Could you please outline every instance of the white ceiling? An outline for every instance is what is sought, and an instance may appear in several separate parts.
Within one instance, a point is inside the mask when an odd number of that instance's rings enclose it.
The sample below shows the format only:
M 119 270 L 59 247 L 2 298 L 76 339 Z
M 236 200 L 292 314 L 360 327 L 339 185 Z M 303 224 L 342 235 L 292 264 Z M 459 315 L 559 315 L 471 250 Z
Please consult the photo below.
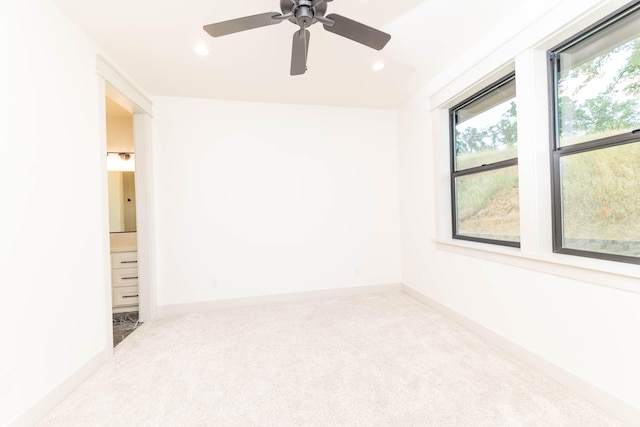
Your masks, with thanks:
M 328 4 L 327 14 L 336 13 L 391 34 L 391 42 L 380 52 L 323 30 L 321 23 L 310 27 L 311 33 L 307 73 L 301 76 L 289 76 L 292 36 L 298 27 L 288 22 L 213 39 L 202 30 L 202 25 L 265 12 L 279 12 L 280 0 L 55 0 L 68 15 L 123 69 L 150 95 L 246 100 L 251 101 L 384 108 L 396 108 L 486 34 L 500 21 L 506 18 L 508 0 L 336 0 Z M 197 56 L 192 49 L 199 42 L 205 43 L 211 53 L 206 57 Z M 383 60 L 387 65 L 382 71 L 374 72 L 370 67 L 375 60 Z

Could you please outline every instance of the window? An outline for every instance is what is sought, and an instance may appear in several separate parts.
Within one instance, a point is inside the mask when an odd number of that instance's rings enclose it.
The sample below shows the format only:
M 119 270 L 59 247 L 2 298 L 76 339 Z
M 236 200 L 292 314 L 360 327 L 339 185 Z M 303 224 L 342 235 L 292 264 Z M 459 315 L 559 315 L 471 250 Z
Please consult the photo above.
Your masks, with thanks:
M 450 110 L 451 136 L 451 171 L 453 238 L 469 240 L 519 247 L 520 231 L 517 153 L 517 123 L 515 74 L 511 74 L 493 85 L 476 94 Z
M 552 148 L 553 169 L 554 251 L 558 252 L 640 264 L 640 2 L 632 6 L 597 24 L 550 52 L 554 132 Z

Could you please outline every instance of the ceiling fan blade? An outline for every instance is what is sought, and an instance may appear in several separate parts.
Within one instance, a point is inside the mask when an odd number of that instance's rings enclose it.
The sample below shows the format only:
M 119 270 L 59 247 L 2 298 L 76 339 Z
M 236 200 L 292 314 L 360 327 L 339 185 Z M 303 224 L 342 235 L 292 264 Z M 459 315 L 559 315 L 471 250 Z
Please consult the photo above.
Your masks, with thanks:
M 325 17 L 334 21 L 333 25 L 323 24 L 324 28 L 328 31 L 352 40 L 377 50 L 381 50 L 392 37 L 388 34 L 337 14 L 330 14 Z
M 306 69 L 306 64 L 310 37 L 310 33 L 306 28 L 302 34 L 303 30 L 299 30 L 294 33 L 293 39 L 292 50 L 291 66 L 290 75 L 300 75 L 305 73 Z
M 259 14 L 206 25 L 203 28 L 207 33 L 213 37 L 218 37 L 234 33 L 279 23 L 283 21 L 273 18 L 282 15 L 278 12 L 269 12 L 267 13 Z

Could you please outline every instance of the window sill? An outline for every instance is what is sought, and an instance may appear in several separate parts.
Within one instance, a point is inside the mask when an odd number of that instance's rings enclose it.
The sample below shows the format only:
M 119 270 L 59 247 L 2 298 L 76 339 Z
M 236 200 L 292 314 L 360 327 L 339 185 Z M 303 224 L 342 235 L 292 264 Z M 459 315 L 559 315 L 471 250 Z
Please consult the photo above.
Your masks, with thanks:
M 635 293 L 640 293 L 640 269 L 637 265 L 554 253 L 536 254 L 523 253 L 522 249 L 451 239 L 433 239 L 437 249 L 462 255 L 473 257 L 530 270 L 586 282 Z

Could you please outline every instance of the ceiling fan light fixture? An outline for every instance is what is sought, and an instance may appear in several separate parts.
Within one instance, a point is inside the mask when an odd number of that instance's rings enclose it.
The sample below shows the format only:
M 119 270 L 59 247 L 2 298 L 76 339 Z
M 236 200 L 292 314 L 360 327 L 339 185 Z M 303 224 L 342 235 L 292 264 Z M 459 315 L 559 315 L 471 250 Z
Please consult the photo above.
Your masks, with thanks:
M 383 69 L 384 69 L 385 65 L 384 62 L 379 60 L 380 61 L 375 61 L 372 65 L 372 67 L 371 67 L 373 71 L 379 71 Z
M 201 43 L 199 43 L 195 45 L 193 49 L 196 54 L 200 56 L 205 56 L 209 55 L 209 51 L 207 47 L 203 44 Z

